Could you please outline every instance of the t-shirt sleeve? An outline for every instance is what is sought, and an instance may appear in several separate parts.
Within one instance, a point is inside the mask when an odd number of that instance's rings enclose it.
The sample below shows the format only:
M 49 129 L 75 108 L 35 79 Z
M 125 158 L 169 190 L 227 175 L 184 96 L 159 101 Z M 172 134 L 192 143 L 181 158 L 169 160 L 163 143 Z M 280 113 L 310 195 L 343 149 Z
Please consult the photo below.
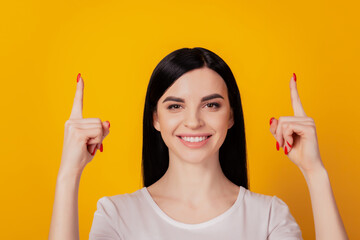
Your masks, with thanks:
M 116 221 L 117 223 L 116 217 L 117 211 L 115 206 L 113 202 L 107 197 L 102 197 L 104 198 L 99 199 L 97 203 L 97 210 L 95 211 L 93 220 L 91 228 L 89 235 L 89 240 L 119 240 L 123 239 L 119 234 L 115 227 Z
M 269 225 L 269 231 L 268 240 L 303 240 L 301 230 L 299 226 L 294 218 L 291 214 L 289 209 L 286 203 L 277 197 L 273 195 L 271 202 L 270 214 Z

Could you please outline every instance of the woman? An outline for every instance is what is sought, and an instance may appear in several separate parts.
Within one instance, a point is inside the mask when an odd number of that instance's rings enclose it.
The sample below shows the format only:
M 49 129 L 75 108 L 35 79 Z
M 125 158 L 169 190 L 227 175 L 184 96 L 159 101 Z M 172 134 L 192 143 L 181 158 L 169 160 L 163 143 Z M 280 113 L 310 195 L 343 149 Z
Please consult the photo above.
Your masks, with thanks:
M 183 48 L 170 53 L 157 65 L 150 79 L 145 102 L 143 129 L 143 175 L 144 187 L 132 193 L 102 198 L 98 201 L 89 239 L 279 239 L 302 239 L 300 228 L 284 202 L 275 196 L 269 196 L 251 192 L 248 187 L 244 122 L 239 91 L 233 75 L 227 64 L 216 54 L 204 48 Z M 270 119 L 270 130 L 277 142 L 277 151 L 281 146 L 289 158 L 300 168 L 307 182 L 311 196 L 316 232 L 316 239 L 348 239 L 333 196 L 328 176 L 320 157 L 313 118 L 305 116 L 296 88 L 296 78 L 295 73 L 290 81 L 291 98 L 295 116 Z M 63 152 L 56 188 L 56 192 L 49 239 L 79 239 L 78 226 L 77 199 L 80 176 L 87 163 L 91 161 L 97 149 L 102 150 L 102 141 L 109 133 L 110 123 L 95 119 L 82 119 L 83 79 L 79 76 L 73 108 L 70 118 L 65 125 L 65 136 Z

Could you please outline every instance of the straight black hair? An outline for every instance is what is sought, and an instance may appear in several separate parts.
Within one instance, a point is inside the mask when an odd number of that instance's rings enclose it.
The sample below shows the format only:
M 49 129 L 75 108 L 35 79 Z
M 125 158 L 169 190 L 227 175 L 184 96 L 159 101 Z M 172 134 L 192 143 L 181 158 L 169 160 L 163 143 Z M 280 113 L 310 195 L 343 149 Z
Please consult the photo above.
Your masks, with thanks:
M 248 189 L 248 180 L 246 154 L 246 144 L 244 122 L 241 100 L 239 90 L 235 79 L 232 72 L 223 59 L 211 51 L 200 47 L 193 48 L 184 48 L 173 51 L 162 59 L 155 68 L 151 76 L 147 90 L 145 101 L 143 120 L 143 138 L 142 167 L 143 183 L 145 187 L 150 186 L 162 177 L 168 169 L 169 163 L 169 154 L 168 149 L 161 136 L 161 133 L 156 130 L 153 125 L 153 114 L 157 107 L 157 102 L 168 88 L 181 76 L 185 73 L 191 70 L 204 67 L 208 67 L 218 73 L 226 83 L 230 105 L 233 111 L 234 123 L 232 127 L 228 130 L 226 137 L 219 151 L 219 159 L 222 170 L 225 176 L 232 182 L 237 185 Z

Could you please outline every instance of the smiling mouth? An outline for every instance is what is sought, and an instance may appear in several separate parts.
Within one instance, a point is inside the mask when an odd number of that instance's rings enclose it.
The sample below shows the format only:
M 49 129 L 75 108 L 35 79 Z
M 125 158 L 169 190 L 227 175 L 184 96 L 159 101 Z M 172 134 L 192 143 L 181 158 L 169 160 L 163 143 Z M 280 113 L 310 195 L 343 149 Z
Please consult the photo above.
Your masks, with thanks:
M 184 136 L 184 137 L 180 136 L 176 136 L 179 138 L 187 142 L 194 143 L 201 142 L 211 137 L 213 135 L 208 135 L 210 136 L 193 137 L 188 137 Z

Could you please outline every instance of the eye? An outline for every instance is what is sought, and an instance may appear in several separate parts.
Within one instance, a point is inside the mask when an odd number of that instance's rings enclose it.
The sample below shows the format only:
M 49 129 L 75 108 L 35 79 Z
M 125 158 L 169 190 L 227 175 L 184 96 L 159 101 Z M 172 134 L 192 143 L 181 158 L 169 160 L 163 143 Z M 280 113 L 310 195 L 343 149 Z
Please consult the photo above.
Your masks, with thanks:
M 216 103 L 217 102 L 213 102 L 211 103 L 207 103 L 206 106 L 208 106 L 208 107 L 216 109 L 220 107 L 220 104 Z
M 166 108 L 169 109 L 171 110 L 172 109 L 178 109 L 180 106 L 181 108 L 181 106 L 177 104 L 172 104 L 174 105 L 170 105 Z

